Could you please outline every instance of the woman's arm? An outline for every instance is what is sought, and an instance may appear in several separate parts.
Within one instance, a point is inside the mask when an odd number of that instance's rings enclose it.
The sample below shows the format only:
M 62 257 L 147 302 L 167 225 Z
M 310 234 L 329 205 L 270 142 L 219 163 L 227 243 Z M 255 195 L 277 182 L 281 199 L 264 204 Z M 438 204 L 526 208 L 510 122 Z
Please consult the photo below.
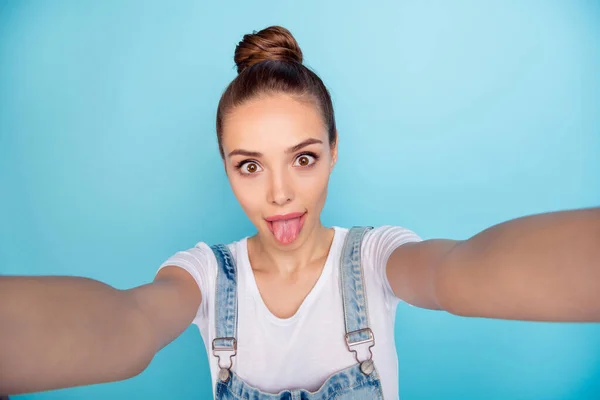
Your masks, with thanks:
M 438 239 L 406 244 L 395 250 L 387 264 L 388 279 L 396 295 L 414 305 L 434 309 L 442 309 L 459 316 L 542 321 L 600 322 L 600 208 L 592 208 L 534 215 L 511 220 L 491 227 L 467 240 L 457 241 Z
M 191 276 L 186 277 L 172 267 L 162 269 L 153 283 L 128 290 L 119 290 L 100 282 L 87 278 L 64 276 L 0 276 L 0 394 L 17 394 L 122 380 L 132 377 L 142 372 L 153 358 L 156 352 L 183 331 L 193 319 L 200 301 L 199 289 Z

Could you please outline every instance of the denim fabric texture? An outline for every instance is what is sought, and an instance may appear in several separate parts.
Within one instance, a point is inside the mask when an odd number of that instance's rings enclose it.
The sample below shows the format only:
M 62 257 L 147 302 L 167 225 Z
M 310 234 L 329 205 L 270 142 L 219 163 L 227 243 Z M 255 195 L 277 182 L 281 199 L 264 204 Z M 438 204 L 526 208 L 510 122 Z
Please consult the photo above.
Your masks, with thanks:
M 266 393 L 242 380 L 236 373 L 230 370 L 237 348 L 237 274 L 235 262 L 226 245 L 210 246 L 217 260 L 218 266 L 215 308 L 217 338 L 213 342 L 213 355 L 219 358 L 220 373 L 215 388 L 215 400 L 240 400 L 356 400 L 383 399 L 383 393 L 378 372 L 371 359 L 357 360 L 356 364 L 333 374 L 324 382 L 318 390 L 313 392 L 302 389 L 284 390 L 278 393 Z M 340 262 L 340 288 L 342 296 L 346 336 L 339 339 L 346 342 L 350 352 L 357 346 L 373 347 L 375 338 L 369 327 L 369 322 L 363 272 L 361 264 L 361 246 L 364 235 L 372 227 L 354 227 L 347 232 Z
M 218 270 L 216 285 L 215 315 L 216 317 L 216 338 L 213 342 L 213 348 L 218 348 L 223 351 L 234 352 L 237 346 L 236 340 L 237 336 L 237 271 L 235 261 L 226 245 L 220 244 L 211 247 L 217 260 Z M 224 365 L 220 359 L 220 366 Z

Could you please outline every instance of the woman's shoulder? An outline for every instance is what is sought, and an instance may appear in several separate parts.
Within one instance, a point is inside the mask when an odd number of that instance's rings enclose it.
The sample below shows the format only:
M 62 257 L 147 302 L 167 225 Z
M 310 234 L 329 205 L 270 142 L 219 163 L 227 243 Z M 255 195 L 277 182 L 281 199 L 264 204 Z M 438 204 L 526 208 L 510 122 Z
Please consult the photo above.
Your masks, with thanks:
M 339 238 L 335 247 L 339 247 L 341 252 L 342 246 L 347 242 L 349 229 L 365 227 L 369 228 L 362 238 L 361 245 L 361 249 L 363 261 L 373 261 L 376 263 L 384 263 L 394 250 L 405 243 L 422 241 L 421 237 L 412 230 L 402 226 L 396 225 L 382 225 L 378 226 L 358 225 L 357 226 L 345 227 L 333 226 Z
M 353 228 L 360 228 L 365 227 L 369 228 L 363 237 L 363 244 L 375 242 L 398 241 L 418 241 L 422 240 L 413 230 L 399 225 L 381 225 L 377 226 L 371 225 L 356 225 L 351 227 L 344 227 L 334 226 L 333 228 L 337 231 L 345 235 Z
M 368 231 L 365 236 L 369 235 L 370 238 L 387 239 L 401 237 L 415 239 L 420 237 L 412 230 L 403 226 L 397 225 L 381 225 L 379 226 L 371 227 L 372 229 Z
M 179 251 L 179 253 L 183 253 L 187 252 L 208 255 L 214 254 L 214 249 L 216 246 L 220 246 L 224 245 L 230 252 L 235 253 L 240 246 L 244 246 L 247 240 L 250 237 L 246 236 L 241 238 L 231 241 L 216 242 L 200 241 L 196 243 L 193 247 L 188 249 Z
M 159 266 L 158 270 L 168 266 L 178 266 L 183 268 L 197 277 L 198 274 L 206 274 L 210 276 L 216 275 L 217 265 L 217 259 L 215 255 L 214 249 L 217 245 L 221 244 L 225 245 L 235 260 L 240 252 L 240 248 L 245 244 L 247 237 L 227 243 L 213 243 L 206 241 L 198 241 L 193 247 L 185 248 L 178 250 L 170 256 Z
M 365 233 L 362 243 L 365 255 L 370 258 L 374 258 L 384 262 L 391 254 L 395 249 L 406 243 L 422 241 L 422 238 L 412 230 L 403 226 L 395 225 L 382 225 L 374 227 Z

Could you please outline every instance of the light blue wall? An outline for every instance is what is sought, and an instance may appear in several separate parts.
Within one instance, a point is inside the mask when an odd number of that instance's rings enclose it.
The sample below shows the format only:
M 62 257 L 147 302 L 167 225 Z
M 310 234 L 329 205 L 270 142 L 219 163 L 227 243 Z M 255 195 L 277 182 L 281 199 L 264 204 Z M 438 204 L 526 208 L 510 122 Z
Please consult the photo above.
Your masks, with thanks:
M 453 1 L 297 1 L 200 2 L 38 1 L 3 1 L 0 5 L 0 272 L 11 274 L 70 274 L 92 277 L 123 289 L 149 282 L 161 262 L 176 251 L 193 246 L 197 241 L 228 242 L 254 231 L 232 195 L 219 161 L 213 121 L 220 93 L 235 76 L 233 52 L 242 35 L 275 23 L 288 27 L 300 43 L 307 64 L 320 75 L 333 93 L 340 133 L 340 159 L 333 176 L 323 222 L 340 226 L 395 224 L 407 227 L 426 237 L 466 238 L 493 224 L 531 213 L 600 205 L 600 4 L 596 1 Z M 396 325 L 402 399 L 596 399 L 600 397 L 600 326 L 469 319 L 400 305 Z M 211 395 L 206 353 L 196 327 L 190 327 L 181 337 L 158 354 L 147 370 L 132 380 L 17 397 L 23 399 L 109 399 L 148 398 L 205 399 Z

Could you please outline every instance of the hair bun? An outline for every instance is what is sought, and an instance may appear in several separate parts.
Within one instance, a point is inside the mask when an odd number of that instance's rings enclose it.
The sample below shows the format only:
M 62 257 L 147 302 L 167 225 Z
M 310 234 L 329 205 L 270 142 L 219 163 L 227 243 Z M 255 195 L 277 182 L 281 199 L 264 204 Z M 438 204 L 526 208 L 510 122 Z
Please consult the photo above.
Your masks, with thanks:
M 267 60 L 272 60 L 302 63 L 303 57 L 300 47 L 289 30 L 280 26 L 270 26 L 258 32 L 244 35 L 243 40 L 236 46 L 234 58 L 237 68 L 238 74 L 248 67 Z

